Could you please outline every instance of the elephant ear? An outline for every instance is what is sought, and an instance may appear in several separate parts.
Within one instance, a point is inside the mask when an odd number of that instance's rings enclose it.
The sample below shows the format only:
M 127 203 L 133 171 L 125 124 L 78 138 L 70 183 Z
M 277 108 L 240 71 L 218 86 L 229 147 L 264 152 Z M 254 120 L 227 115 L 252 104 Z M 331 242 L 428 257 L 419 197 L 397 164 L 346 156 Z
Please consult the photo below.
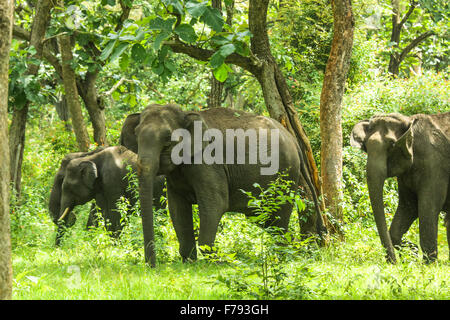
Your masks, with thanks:
M 416 120 L 414 120 L 406 131 L 394 144 L 388 158 L 388 171 L 390 176 L 397 176 L 409 169 L 413 163 L 414 157 L 413 147 L 414 139 L 413 127 Z
M 184 128 L 190 132 L 191 137 L 192 145 L 191 143 L 192 148 L 191 155 L 193 155 L 201 150 L 195 150 L 195 141 L 202 139 L 202 149 L 203 151 L 210 142 L 209 140 L 203 142 L 203 138 L 205 131 L 209 128 L 199 113 L 193 112 L 189 112 L 185 114 L 184 121 Z M 199 138 L 195 135 L 201 135 L 201 138 Z M 199 131 L 201 127 L 201 132 Z
M 357 147 L 364 151 L 364 152 L 368 152 L 365 145 L 365 141 L 369 130 L 369 125 L 370 121 L 368 120 L 363 120 L 355 125 L 351 133 L 350 138 L 350 143 L 352 147 Z
M 98 178 L 98 171 L 96 166 L 94 162 L 90 161 L 84 161 L 79 164 L 81 178 L 84 184 L 91 189 L 94 187 L 95 180 Z
M 136 113 L 134 114 L 128 115 L 124 122 L 121 130 L 120 139 L 120 145 L 124 146 L 135 153 L 139 152 L 138 151 L 137 135 L 135 131 L 136 127 L 140 124 L 140 113 Z

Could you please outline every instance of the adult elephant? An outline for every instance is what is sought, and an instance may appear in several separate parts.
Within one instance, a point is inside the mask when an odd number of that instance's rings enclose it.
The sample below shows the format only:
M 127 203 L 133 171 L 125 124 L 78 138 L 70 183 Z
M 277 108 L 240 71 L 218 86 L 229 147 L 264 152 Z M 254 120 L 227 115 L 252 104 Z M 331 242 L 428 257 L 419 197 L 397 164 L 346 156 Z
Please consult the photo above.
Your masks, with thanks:
M 418 114 L 410 117 L 395 113 L 373 117 L 369 120 L 365 120 L 355 125 L 352 131 L 350 141 L 352 146 L 359 147 L 368 154 L 367 167 L 367 181 L 372 208 L 381 242 L 387 251 L 387 260 L 393 263 L 397 262 L 393 248 L 401 245 L 402 236 L 409 228 L 415 219 L 419 218 L 419 227 L 420 245 L 426 260 L 431 261 L 437 259 L 437 240 L 438 218 L 441 211 L 447 212 L 446 217 L 447 237 L 450 241 L 450 224 L 449 220 L 450 202 L 449 182 L 450 178 L 450 113 L 427 115 Z M 387 177 L 398 177 L 399 204 L 388 233 L 385 219 L 383 199 L 383 185 Z
M 122 146 L 100 148 L 91 152 L 81 152 L 66 154 L 55 176 L 49 203 L 49 210 L 53 221 L 58 227 L 56 241 L 58 246 L 66 228 L 72 226 L 76 220 L 76 216 L 72 211 L 75 206 L 84 204 L 94 198 L 106 223 L 106 229 L 117 237 L 123 226 L 120 222 L 121 217 L 117 210 L 117 202 L 121 196 L 127 197 L 131 207 L 137 201 L 128 187 L 129 183 L 127 177 L 128 171 L 126 167 L 130 165 L 135 173 L 137 165 L 137 155 Z M 156 208 L 161 208 L 160 198 L 163 193 L 164 177 L 157 177 L 154 182 L 155 199 L 154 203 Z M 86 227 L 97 226 L 96 212 L 95 207 L 92 207 Z
M 314 189 L 304 163 L 302 153 L 295 138 L 278 122 L 269 118 L 231 109 L 218 108 L 197 112 L 187 112 L 175 105 L 158 105 L 154 104 L 147 107 L 140 115 L 138 125 L 135 114 L 125 121 L 128 130 L 122 130 L 122 137 L 135 134 L 138 149 L 138 170 L 144 241 L 145 261 L 155 265 L 152 199 L 154 194 L 153 183 L 156 176 L 162 174 L 166 176 L 169 210 L 180 246 L 179 251 L 183 261 L 196 259 L 197 255 L 192 214 L 192 204 L 198 204 L 200 223 L 198 242 L 200 246 L 213 246 L 219 222 L 223 214 L 228 211 L 242 212 L 248 215 L 254 214 L 248 207 L 248 199 L 241 190 L 252 191 L 255 195 L 258 190 L 253 185 L 257 183 L 264 188 L 275 179 L 277 172 L 287 171 L 289 179 L 298 185 L 299 177 L 303 175 L 314 197 L 317 214 L 317 230 L 320 234 L 325 229 L 323 223 Z M 267 223 L 287 230 L 292 208 L 292 204 L 286 203 L 275 213 Z M 274 162 L 278 162 L 278 170 L 272 172 L 260 162 L 250 162 L 256 154 L 255 144 L 259 146 L 259 155 L 265 152 L 270 153 Z M 207 156 L 206 150 L 210 151 L 209 155 L 223 155 L 224 161 L 198 160 L 203 155 Z M 183 161 L 179 161 L 180 144 L 186 143 L 187 135 L 200 143 L 187 143 L 183 153 Z M 230 130 L 234 134 L 231 147 L 222 143 Z M 239 139 L 245 144 L 243 149 L 237 149 Z M 207 130 L 212 134 L 208 137 L 201 134 Z M 256 140 L 249 144 L 253 131 Z M 261 131 L 267 132 L 265 144 Z M 133 122 L 137 125 L 133 131 L 129 124 Z M 171 141 L 175 136 L 184 141 Z M 273 132 L 278 133 L 278 139 L 274 138 Z M 215 151 L 211 152 L 212 144 Z

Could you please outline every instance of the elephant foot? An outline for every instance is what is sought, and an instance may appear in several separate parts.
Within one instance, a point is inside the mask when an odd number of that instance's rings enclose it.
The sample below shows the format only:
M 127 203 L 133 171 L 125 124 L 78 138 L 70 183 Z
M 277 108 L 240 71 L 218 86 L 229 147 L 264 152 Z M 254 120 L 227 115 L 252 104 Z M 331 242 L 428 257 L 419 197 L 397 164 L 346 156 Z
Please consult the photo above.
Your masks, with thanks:
M 182 262 L 184 263 L 188 263 L 195 262 L 197 259 L 197 251 L 195 247 L 193 248 L 188 250 L 184 250 L 180 249 L 180 254 L 182 258 Z
M 423 260 L 425 264 L 429 264 L 434 263 L 437 259 L 437 252 L 435 251 L 429 254 L 426 254 L 426 252 L 423 256 Z
M 409 255 L 411 255 L 416 258 L 419 258 L 419 246 L 412 242 L 407 240 L 403 240 L 401 243 L 401 245 L 396 245 L 393 247 L 399 251 L 399 256 L 402 257 L 406 252 L 407 257 Z M 409 251 L 405 251 L 405 249 L 407 250 Z

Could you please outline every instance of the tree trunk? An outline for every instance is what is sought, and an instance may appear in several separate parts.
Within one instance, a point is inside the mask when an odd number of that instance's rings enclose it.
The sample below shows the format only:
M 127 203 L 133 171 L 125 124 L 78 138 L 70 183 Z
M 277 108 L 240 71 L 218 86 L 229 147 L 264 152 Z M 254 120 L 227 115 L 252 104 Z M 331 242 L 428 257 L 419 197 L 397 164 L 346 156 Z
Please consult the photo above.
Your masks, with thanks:
M 399 68 L 401 63 L 411 51 L 427 38 L 436 34 L 433 31 L 429 30 L 417 36 L 417 37 L 410 41 L 410 43 L 402 49 L 400 49 L 400 37 L 403 26 L 415 9 L 418 4 L 418 1 L 411 1 L 409 8 L 405 15 L 401 19 L 400 12 L 400 0 L 392 0 L 392 6 L 393 10 L 392 19 L 392 31 L 391 35 L 390 42 L 393 43 L 394 49 L 390 55 L 388 70 L 392 77 L 397 77 L 399 73 Z
M 222 103 L 222 96 L 224 85 L 224 83 L 217 80 L 211 71 L 210 86 L 210 93 L 208 99 L 208 108 L 213 108 L 220 107 Z M 231 26 L 233 9 L 234 5 L 234 1 L 230 4 L 226 4 L 226 8 L 227 14 L 226 23 Z M 212 0 L 212 7 L 218 9 L 222 11 L 222 0 Z
M 392 0 L 392 30 L 391 35 L 390 42 L 395 44 L 394 46 L 396 50 L 399 45 L 400 39 L 400 35 L 402 27 L 400 15 L 400 5 L 399 0 Z M 398 53 L 394 51 L 390 54 L 390 58 L 389 62 L 388 71 L 392 76 L 398 76 L 400 62 L 398 60 Z
M 64 85 L 66 101 L 71 115 L 73 128 L 80 151 L 88 151 L 90 143 L 89 136 L 84 121 L 83 117 L 76 84 L 76 75 L 70 64 L 73 58 L 71 47 L 72 49 L 70 38 L 68 35 L 62 35 L 58 37 L 58 42 L 60 53 L 61 53 L 63 81 Z
M 9 63 L 9 56 L 12 33 L 14 2 L 13 0 L 4 0 L 0 2 L 0 164 L 1 162 L 0 171 L 0 300 L 12 299 L 12 270 L 11 251 L 10 228 L 9 199 L 9 187 L 10 175 L 9 168 L 10 162 L 9 155 L 8 132 L 8 85 Z
M 300 122 L 296 111 L 284 76 L 274 58 L 271 52 L 269 39 L 266 27 L 267 11 L 269 0 L 250 0 L 249 9 L 249 28 L 253 36 L 251 40 L 251 49 L 253 53 L 259 61 L 259 66 L 254 69 L 252 73 L 256 76 L 261 86 L 266 106 L 270 116 L 278 121 L 290 131 L 297 139 L 300 145 L 301 149 L 305 153 L 304 158 L 307 162 L 307 167 L 317 195 L 321 194 L 321 187 L 318 172 L 313 155 L 309 140 Z M 316 225 L 308 220 L 303 227 Z M 302 233 L 311 232 L 315 232 L 315 230 L 305 230 L 302 227 Z M 327 221 L 324 222 L 328 225 Z
M 342 220 L 342 212 L 341 203 L 343 198 L 342 187 L 342 151 L 343 143 L 341 119 L 341 104 L 344 92 L 347 75 L 349 68 L 353 41 L 354 25 L 354 21 L 351 4 L 350 0 L 333 0 L 332 4 L 334 19 L 334 32 L 331 50 L 326 67 L 320 102 L 320 121 L 321 143 L 321 167 L 323 194 L 325 201 L 327 207 L 335 218 Z
M 86 108 L 89 114 L 92 124 L 94 136 L 94 140 L 98 146 L 103 146 L 107 144 L 106 135 L 106 128 L 104 110 L 104 106 L 102 102 L 97 93 L 96 80 L 98 75 L 98 71 L 93 72 L 87 72 L 84 80 L 77 81 L 77 86 L 79 94 L 82 98 Z
M 18 197 L 20 196 L 21 184 L 21 171 L 23 159 L 23 155 L 25 140 L 26 122 L 28 114 L 29 102 L 27 102 L 23 108 L 14 110 L 11 125 L 9 130 L 10 140 L 9 144 L 10 152 L 10 176 L 11 180 L 14 185 Z M 40 60 L 42 57 L 43 45 L 42 41 L 44 38 L 47 27 L 50 20 L 50 12 L 53 5 L 52 0 L 37 1 L 36 12 L 33 22 L 30 38 L 30 46 L 34 46 L 36 50 L 35 58 Z M 26 74 L 32 75 L 36 75 L 40 66 L 30 63 Z

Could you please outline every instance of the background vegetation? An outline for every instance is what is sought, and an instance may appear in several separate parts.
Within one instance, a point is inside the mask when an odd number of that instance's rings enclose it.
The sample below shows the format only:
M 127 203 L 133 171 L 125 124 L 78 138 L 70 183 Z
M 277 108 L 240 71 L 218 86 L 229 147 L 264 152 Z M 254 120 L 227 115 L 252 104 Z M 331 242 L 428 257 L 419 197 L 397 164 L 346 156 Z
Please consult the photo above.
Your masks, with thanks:
M 392 78 L 387 69 L 394 45 L 390 42 L 392 5 L 389 1 L 353 1 L 356 23 L 355 40 L 343 108 L 344 164 L 344 221 L 340 222 L 344 237 L 332 236 L 327 246 L 318 246 L 315 241 L 299 237 L 298 219 L 304 218 L 302 212 L 293 214 L 286 246 L 279 245 L 276 239 L 239 214 L 227 213 L 220 225 L 217 239 L 218 255 L 189 264 L 181 264 L 175 234 L 167 212 L 163 210 L 156 213 L 157 269 L 144 267 L 141 225 L 137 207 L 119 240 L 110 239 L 103 226 L 93 230 L 85 230 L 90 203 L 77 208 L 78 221 L 65 237 L 61 247 L 54 247 L 55 227 L 48 214 L 48 200 L 54 175 L 64 155 L 79 149 L 74 134 L 60 118 L 55 107 L 63 90 L 60 83 L 55 83 L 50 64 L 42 63 L 37 76 L 22 76 L 30 61 L 26 60 L 30 49 L 14 39 L 11 55 L 10 90 L 11 115 L 25 97 L 33 102 L 30 106 L 22 171 L 22 190 L 19 198 L 13 193 L 11 208 L 11 228 L 14 274 L 13 299 L 325 299 L 450 299 L 450 265 L 445 229 L 440 218 L 438 235 L 439 261 L 425 266 L 420 255 L 405 249 L 398 265 L 387 265 L 372 216 L 365 178 L 365 154 L 349 147 L 349 133 L 356 122 L 381 112 L 400 112 L 404 114 L 450 112 L 450 98 L 448 76 L 448 27 L 438 15 L 449 13 L 434 8 L 431 1 L 422 1 L 404 27 L 408 36 L 401 39 L 414 38 L 414 33 L 432 29 L 436 35 L 423 42 L 402 62 L 398 77 Z M 211 74 L 210 66 L 169 51 L 163 68 L 150 48 L 146 56 L 130 44 L 120 53 L 111 50 L 108 62 L 99 71 L 97 89 L 105 104 L 106 136 L 110 145 L 117 144 L 121 126 L 126 115 L 141 110 L 149 103 L 178 103 L 185 109 L 200 110 L 206 106 Z M 286 77 L 300 119 L 310 139 L 316 161 L 320 168 L 319 100 L 324 71 L 332 38 L 332 14 L 328 1 L 319 0 L 289 1 L 280 6 L 275 1 L 269 12 L 272 52 Z M 88 33 L 96 28 L 103 37 L 96 39 L 104 50 L 107 46 L 114 12 L 120 7 L 113 1 L 71 1 L 72 13 L 64 15 L 66 23 L 78 24 L 78 30 Z M 233 67 L 224 84 L 223 105 L 266 114 L 264 102 L 257 80 L 248 72 Z M 300 212 L 303 200 L 293 197 L 285 199 L 270 198 L 286 186 L 279 180 L 263 202 L 252 199 L 262 213 L 277 201 L 295 201 Z M 74 48 L 75 70 L 82 78 L 93 64 L 79 41 Z M 395 178 L 385 185 L 385 200 L 388 222 L 392 218 L 397 202 Z M 28 2 L 16 1 L 24 9 L 16 18 L 24 28 L 30 24 L 32 7 L 27 8 Z M 140 8 L 145 13 L 160 10 L 163 2 L 141 1 Z M 237 6 L 234 17 L 236 24 L 245 24 L 244 9 Z M 418 226 L 416 222 L 406 235 L 409 240 L 418 243 Z M 93 137 L 93 131 L 86 119 L 89 135 Z M 409 2 L 400 3 L 405 11 Z M 90 118 L 83 109 L 84 119 Z

